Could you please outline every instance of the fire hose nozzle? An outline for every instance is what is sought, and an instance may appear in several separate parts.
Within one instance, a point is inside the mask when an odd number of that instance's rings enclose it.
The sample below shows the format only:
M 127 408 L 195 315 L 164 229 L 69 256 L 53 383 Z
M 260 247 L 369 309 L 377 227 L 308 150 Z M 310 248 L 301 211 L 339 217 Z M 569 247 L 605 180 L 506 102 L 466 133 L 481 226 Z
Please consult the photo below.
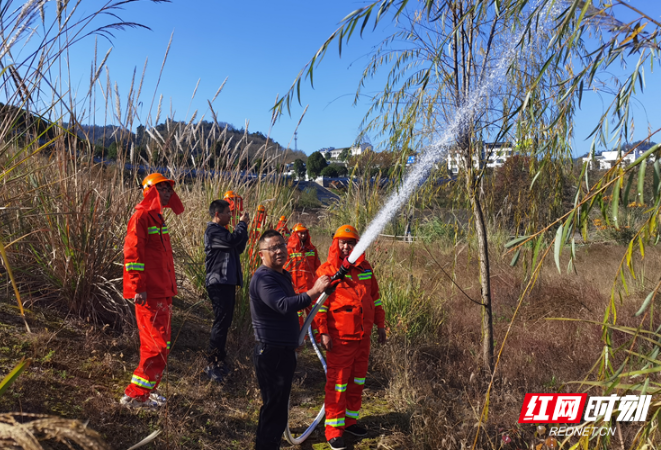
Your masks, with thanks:
M 345 260 L 342 264 L 339 269 L 331 278 L 331 285 L 324 291 L 327 295 L 331 295 L 335 290 L 340 283 L 345 277 L 348 273 L 350 269 L 351 265 Z M 338 283 L 333 283 L 336 282 Z

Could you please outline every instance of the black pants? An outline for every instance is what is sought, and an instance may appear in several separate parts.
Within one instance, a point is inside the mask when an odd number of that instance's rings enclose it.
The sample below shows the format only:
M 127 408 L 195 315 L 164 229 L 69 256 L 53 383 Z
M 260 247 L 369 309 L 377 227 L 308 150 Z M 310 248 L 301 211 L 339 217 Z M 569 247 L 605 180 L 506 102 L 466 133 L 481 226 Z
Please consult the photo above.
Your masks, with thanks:
M 276 347 L 262 343 L 257 343 L 254 351 L 253 360 L 263 402 L 259 415 L 259 419 L 256 437 L 256 450 L 275 450 L 280 448 L 281 439 L 287 424 L 288 416 L 288 404 L 296 362 L 295 347 Z
M 208 351 L 208 359 L 210 363 L 217 363 L 223 361 L 226 356 L 226 347 L 227 335 L 233 319 L 235 301 L 236 285 L 215 284 L 207 287 L 207 291 L 211 301 L 215 318 L 212 326 Z

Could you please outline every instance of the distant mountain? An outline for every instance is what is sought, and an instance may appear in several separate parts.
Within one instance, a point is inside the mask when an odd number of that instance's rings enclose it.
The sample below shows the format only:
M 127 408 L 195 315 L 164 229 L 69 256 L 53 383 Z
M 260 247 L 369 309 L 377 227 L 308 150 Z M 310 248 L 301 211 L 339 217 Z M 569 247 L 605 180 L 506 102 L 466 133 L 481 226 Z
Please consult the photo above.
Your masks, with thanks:
M 271 139 L 267 140 L 266 136 L 259 131 L 246 133 L 244 129 L 238 129 L 225 122 L 219 122 L 215 128 L 213 122 L 205 121 L 191 124 L 169 120 L 147 130 L 144 126 L 139 126 L 136 133 L 118 126 L 79 125 L 75 127 L 75 132 L 80 138 L 94 143 L 96 149 L 95 153 L 102 154 L 112 159 L 116 157 L 118 147 L 129 148 L 131 144 L 138 148 L 145 158 L 147 153 L 145 147 L 151 142 L 150 147 L 156 147 L 160 151 L 163 145 L 168 146 L 170 153 L 189 154 L 195 156 L 204 154 L 205 149 L 212 149 L 218 154 L 223 147 L 229 147 L 231 155 L 237 156 L 247 154 L 247 163 L 257 158 L 267 160 L 275 158 L 279 164 L 291 163 L 296 159 L 308 160 L 304 152 L 289 150 Z

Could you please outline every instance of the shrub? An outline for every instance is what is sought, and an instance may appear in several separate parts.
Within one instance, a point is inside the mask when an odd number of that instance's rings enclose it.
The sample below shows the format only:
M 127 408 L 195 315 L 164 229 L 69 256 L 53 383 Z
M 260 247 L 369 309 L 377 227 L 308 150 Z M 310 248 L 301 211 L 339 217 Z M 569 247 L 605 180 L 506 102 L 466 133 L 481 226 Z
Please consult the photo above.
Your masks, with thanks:
M 322 206 L 321 202 L 318 200 L 317 195 L 316 189 L 312 188 L 305 188 L 300 194 L 296 202 L 296 206 L 299 208 L 318 208 Z

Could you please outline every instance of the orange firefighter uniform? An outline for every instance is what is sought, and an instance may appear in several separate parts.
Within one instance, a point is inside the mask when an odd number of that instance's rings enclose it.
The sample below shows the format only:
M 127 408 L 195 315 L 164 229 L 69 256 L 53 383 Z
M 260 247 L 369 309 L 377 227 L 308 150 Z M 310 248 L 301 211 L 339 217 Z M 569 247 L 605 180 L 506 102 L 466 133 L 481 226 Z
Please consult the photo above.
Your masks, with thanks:
M 275 228 L 275 230 L 279 232 L 283 236 L 285 240 L 288 240 L 291 234 L 291 233 L 287 226 L 287 221 L 286 216 L 281 216 Z
M 312 244 L 308 229 L 298 222 L 292 230 L 292 234 L 287 243 L 289 258 L 284 268 L 291 273 L 294 290 L 298 294 L 306 292 L 312 288 L 317 278 L 316 271 L 321 265 L 316 247 Z M 305 310 L 298 311 L 299 321 L 299 326 L 302 327 L 306 317 L 313 305 L 309 305 Z M 302 242 L 298 232 L 308 232 L 307 242 Z
M 332 342 L 331 350 L 327 352 L 327 381 L 325 391 L 325 406 L 326 410 L 325 435 L 328 440 L 342 436 L 345 428 L 355 424 L 359 417 L 370 349 L 370 336 L 374 323 L 379 329 L 384 328 L 385 314 L 380 298 L 378 285 L 370 264 L 362 254 L 351 267 L 344 281 L 338 285 L 335 293 L 331 295 L 315 317 L 316 324 L 320 334 L 329 334 Z M 339 239 L 358 239 L 358 235 L 354 228 L 343 226 L 336 233 L 330 248 L 327 260 L 317 271 L 317 277 L 327 275 L 332 276 L 338 271 L 343 260 L 339 247 Z M 342 229 L 350 231 L 347 235 L 343 234 Z
M 177 294 L 174 264 L 169 232 L 163 218 L 159 194 L 154 186 L 161 182 L 168 182 L 174 187 L 174 181 L 166 178 L 160 174 L 151 174 L 143 182 L 143 192 L 144 198 L 129 221 L 124 247 L 123 294 L 126 299 L 133 299 L 137 293 L 146 292 L 147 298 L 143 305 L 135 305 L 136 319 L 140 337 L 140 362 L 125 392 L 127 396 L 144 400 L 158 385 L 165 367 L 170 347 L 170 329 L 172 297 Z M 183 212 L 184 208 L 177 194 L 173 192 L 167 205 L 177 215 Z
M 231 216 L 230 223 L 225 227 L 229 230 L 234 230 L 239 222 L 241 216 L 243 212 L 243 199 L 241 196 L 230 190 L 224 194 L 223 199 L 229 203 Z

